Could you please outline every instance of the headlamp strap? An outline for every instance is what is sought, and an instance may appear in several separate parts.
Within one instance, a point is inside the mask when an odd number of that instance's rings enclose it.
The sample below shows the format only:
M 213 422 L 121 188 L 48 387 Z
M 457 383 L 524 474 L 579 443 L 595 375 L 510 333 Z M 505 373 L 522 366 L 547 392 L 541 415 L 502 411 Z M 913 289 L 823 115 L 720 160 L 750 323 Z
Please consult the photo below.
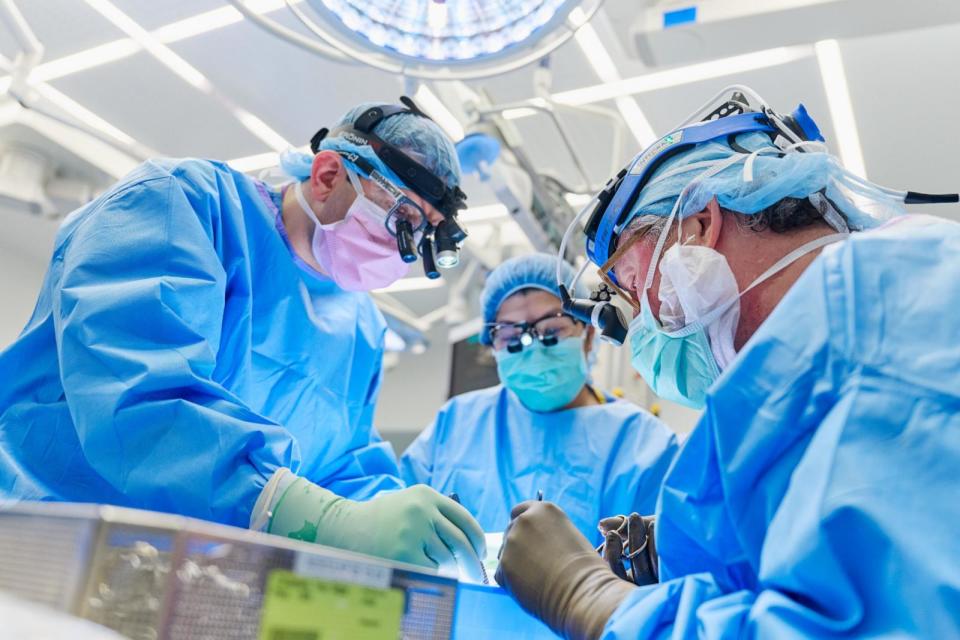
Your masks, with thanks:
M 326 137 L 329 132 L 329 128 L 321 128 L 318 132 L 314 134 L 310 141 L 310 148 L 314 154 L 318 153 L 320 149 L 320 145 Z

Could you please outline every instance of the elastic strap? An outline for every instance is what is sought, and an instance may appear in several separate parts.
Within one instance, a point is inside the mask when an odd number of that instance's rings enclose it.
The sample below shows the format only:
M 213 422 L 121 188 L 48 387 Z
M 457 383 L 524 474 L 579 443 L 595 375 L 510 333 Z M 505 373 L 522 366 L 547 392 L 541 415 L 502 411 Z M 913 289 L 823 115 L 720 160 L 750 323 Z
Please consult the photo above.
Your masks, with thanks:
M 682 337 L 693 333 L 712 324 L 716 320 L 739 299 L 748 292 L 808 253 L 833 243 L 847 239 L 850 233 L 836 233 L 820 237 L 804 244 L 791 251 L 778 260 L 758 277 L 747 287 L 735 297 L 715 309 L 699 320 L 673 332 L 663 332 L 669 337 Z

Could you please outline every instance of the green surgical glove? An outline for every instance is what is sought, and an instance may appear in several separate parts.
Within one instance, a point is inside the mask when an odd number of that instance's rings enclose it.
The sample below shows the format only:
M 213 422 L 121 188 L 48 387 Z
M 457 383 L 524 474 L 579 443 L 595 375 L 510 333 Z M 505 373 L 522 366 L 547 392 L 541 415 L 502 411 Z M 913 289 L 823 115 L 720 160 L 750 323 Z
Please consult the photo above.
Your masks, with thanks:
M 568 640 L 596 640 L 600 637 L 609 618 L 618 607 L 637 587 L 619 578 L 558 506 L 548 502 L 524 502 L 513 509 L 511 523 L 505 533 L 496 580 L 527 611 L 544 622 L 555 632 Z
M 476 581 L 481 581 L 481 559 L 485 554 L 484 531 L 465 508 L 424 485 L 381 495 L 363 503 L 343 498 L 282 468 L 265 488 L 254 510 L 251 526 L 278 535 L 436 569 L 447 575 L 457 576 L 462 572 Z M 266 520 L 266 525 L 256 525 Z

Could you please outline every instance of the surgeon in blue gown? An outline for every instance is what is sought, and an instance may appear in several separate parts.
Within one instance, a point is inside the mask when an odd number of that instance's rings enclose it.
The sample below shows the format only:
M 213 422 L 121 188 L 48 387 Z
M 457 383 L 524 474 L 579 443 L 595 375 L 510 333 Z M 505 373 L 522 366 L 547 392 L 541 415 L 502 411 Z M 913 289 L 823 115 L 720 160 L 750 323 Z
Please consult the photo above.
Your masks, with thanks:
M 286 517 L 314 535 L 308 539 L 435 567 L 451 557 L 444 544 L 463 557 L 474 552 L 460 547 L 483 533 L 458 505 L 435 493 L 403 491 L 394 452 L 379 436 L 371 423 L 380 383 L 385 321 L 364 289 L 388 285 L 406 271 L 393 239 L 382 235 L 383 221 L 364 227 L 365 216 L 383 215 L 391 204 L 353 159 L 363 159 L 423 207 L 433 224 L 440 214 L 401 182 L 369 147 L 331 135 L 316 154 L 286 153 L 282 166 L 294 180 L 278 191 L 219 162 L 193 159 L 147 161 L 97 199 L 68 216 L 60 230 L 34 313 L 19 338 L 0 354 L 0 499 L 106 503 L 175 513 L 246 527 L 267 483 L 279 475 L 311 495 L 313 502 Z M 436 125 L 420 115 L 402 112 L 380 122 L 374 132 L 414 157 L 451 187 L 459 180 L 455 149 Z M 381 514 L 418 516 L 407 540 L 374 526 L 360 507 L 368 503 Z M 353 245 L 339 256 L 324 248 L 330 233 Z M 347 126 L 371 105 L 360 105 L 339 123 Z M 362 521 L 369 527 L 363 541 L 353 534 Z M 428 558 L 423 551 L 428 542 L 436 547 Z
M 960 638 L 960 304 L 960 225 L 943 219 L 896 213 L 891 194 L 853 177 L 825 150 L 781 153 L 764 133 L 730 136 L 726 133 L 667 159 L 640 192 L 620 237 L 615 277 L 641 307 L 631 327 L 634 364 L 659 391 L 706 408 L 666 479 L 657 508 L 656 542 L 660 565 L 659 583 L 639 587 L 615 577 L 555 505 L 530 503 L 517 506 L 502 552 L 499 579 L 522 604 L 567 638 Z M 731 307 L 740 314 L 725 330 L 704 329 L 699 338 L 671 344 L 660 338 L 682 311 L 690 322 L 707 317 L 718 323 Z M 708 359 L 719 364 L 725 341 L 737 351 L 716 380 Z M 733 276 L 733 298 L 711 294 L 726 287 L 716 271 Z M 859 193 L 858 206 L 844 197 L 841 185 Z M 776 274 L 765 279 L 760 275 L 772 265 Z M 691 300 L 712 301 L 701 309 Z M 651 264 L 657 275 L 648 287 Z
M 490 272 L 480 299 L 485 325 L 480 339 L 492 347 L 502 385 L 454 396 L 439 412 L 434 422 L 415 440 L 401 458 L 402 475 L 409 484 L 424 483 L 443 493 L 455 493 L 486 531 L 502 532 L 510 520 L 511 507 L 540 493 L 563 508 L 583 535 L 600 542 L 598 523 L 602 517 L 634 510 L 652 514 L 660 484 L 678 449 L 676 436 L 650 413 L 633 404 L 600 392 L 589 382 L 588 361 L 594 331 L 562 313 L 556 278 L 557 257 L 534 253 L 509 259 Z M 569 279 L 572 269 L 564 263 L 562 271 Z

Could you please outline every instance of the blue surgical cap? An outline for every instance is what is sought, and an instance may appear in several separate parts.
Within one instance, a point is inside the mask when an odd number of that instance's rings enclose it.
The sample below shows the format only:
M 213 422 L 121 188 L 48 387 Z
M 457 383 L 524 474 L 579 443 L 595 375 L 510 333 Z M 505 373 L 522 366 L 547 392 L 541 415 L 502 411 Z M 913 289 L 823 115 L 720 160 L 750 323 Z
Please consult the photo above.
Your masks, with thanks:
M 458 185 L 460 181 L 460 166 L 454 144 L 434 122 L 424 117 L 406 113 L 402 113 L 385 119 L 371 131 L 383 140 L 402 150 L 443 180 L 448 187 Z M 370 146 L 354 144 L 341 137 L 327 137 L 320 144 L 321 149 L 356 153 L 372 164 L 383 175 L 399 186 L 407 186 L 400 178 L 382 162 Z M 314 154 L 289 149 L 280 155 L 280 167 L 288 176 L 301 180 L 309 177 Z M 351 124 L 366 110 L 377 105 L 373 103 L 364 103 L 355 107 L 342 116 L 335 126 Z M 347 161 L 356 172 L 360 169 Z
M 553 254 L 537 253 L 515 257 L 507 260 L 498 266 L 488 275 L 480 299 L 484 325 L 495 322 L 497 312 L 504 301 L 513 294 L 525 289 L 539 289 L 560 297 L 560 293 L 557 282 L 557 256 Z M 565 262 L 561 265 L 561 277 L 568 284 L 575 274 L 573 267 Z M 581 279 L 572 293 L 575 297 L 586 297 L 588 293 Z M 480 335 L 481 343 L 491 344 L 490 332 L 485 325 Z
M 631 210 L 628 220 L 640 215 L 669 216 L 679 196 L 687 185 L 693 183 L 685 196 L 677 217 L 681 219 L 702 211 L 715 196 L 722 208 L 747 215 L 756 214 L 786 198 L 805 198 L 822 190 L 845 216 L 851 227 L 860 229 L 874 227 L 883 220 L 902 212 L 895 202 L 871 185 L 854 182 L 850 174 L 832 154 L 818 151 L 784 153 L 773 145 L 767 134 L 752 132 L 737 136 L 736 143 L 742 150 L 733 150 L 726 138 L 704 142 L 665 161 L 653 174 Z M 744 151 L 762 151 L 754 156 L 749 171 L 745 172 L 746 161 L 740 161 L 711 176 L 699 178 L 713 164 L 739 154 L 746 158 Z M 862 202 L 856 207 L 850 200 L 851 193 L 859 193 L 878 205 L 876 210 L 866 210 Z

